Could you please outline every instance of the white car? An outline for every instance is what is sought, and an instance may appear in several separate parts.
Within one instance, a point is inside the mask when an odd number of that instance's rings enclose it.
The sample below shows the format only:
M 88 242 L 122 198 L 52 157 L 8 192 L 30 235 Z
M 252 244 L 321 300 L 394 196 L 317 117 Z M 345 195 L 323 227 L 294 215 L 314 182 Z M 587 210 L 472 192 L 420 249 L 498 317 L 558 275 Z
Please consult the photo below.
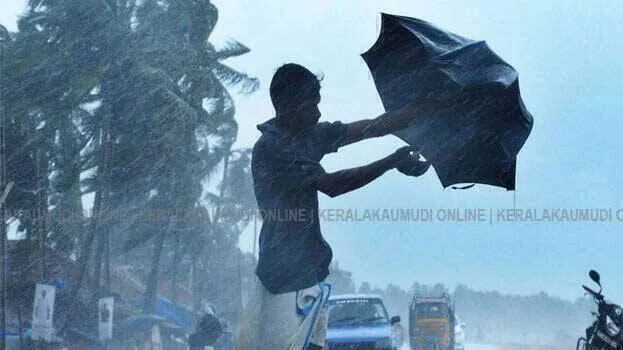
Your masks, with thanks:
M 455 315 L 455 347 L 454 345 L 455 350 L 464 350 L 465 346 L 465 331 L 466 323 L 461 322 L 458 317 L 458 316 Z

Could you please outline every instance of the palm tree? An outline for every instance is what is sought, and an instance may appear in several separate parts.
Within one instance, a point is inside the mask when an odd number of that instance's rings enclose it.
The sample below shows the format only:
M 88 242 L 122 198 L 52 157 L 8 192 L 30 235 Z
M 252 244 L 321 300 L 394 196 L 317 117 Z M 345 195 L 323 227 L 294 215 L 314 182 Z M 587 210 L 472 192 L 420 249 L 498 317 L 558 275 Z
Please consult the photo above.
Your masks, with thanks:
M 83 32 L 75 30 L 86 23 L 85 17 L 74 17 L 76 1 L 50 2 L 30 1 L 28 11 L 18 22 L 19 32 L 13 34 L 7 59 L 3 60 L 8 67 L 7 73 L 2 76 L 2 93 L 7 102 L 7 114 L 8 137 L 11 141 L 7 154 L 9 177 L 16 182 L 16 187 L 8 201 L 14 214 L 21 211 L 27 215 L 16 214 L 29 247 L 23 252 L 40 267 L 40 276 L 46 278 L 45 253 L 51 246 L 69 256 L 75 253 L 74 243 L 82 231 L 79 178 L 81 162 L 80 152 L 81 132 L 74 132 L 83 112 L 81 104 L 92 101 L 91 92 L 104 68 L 102 61 L 91 55 L 91 50 L 100 50 L 104 47 L 101 41 L 96 39 L 86 44 L 81 40 Z M 55 205 L 52 222 L 48 222 L 48 199 Z M 74 226 L 65 216 L 68 209 L 76 219 Z M 33 276 L 33 269 L 23 270 L 23 277 Z M 93 28 L 104 25 L 96 20 L 88 23 Z
M 223 163 L 222 179 L 217 193 L 207 193 L 205 197 L 213 209 L 213 220 L 214 237 L 207 246 L 206 254 L 209 258 L 206 271 L 202 274 L 203 280 L 197 281 L 203 289 L 198 289 L 197 299 L 204 295 L 214 302 L 219 304 L 222 314 L 232 322 L 236 323 L 242 310 L 243 288 L 243 278 L 246 274 L 244 257 L 238 246 L 239 236 L 248 225 L 256 211 L 256 204 L 253 189 L 251 170 L 251 148 L 232 150 Z
M 196 208 L 200 203 L 202 183 L 229 151 L 237 133 L 233 101 L 226 87 L 237 85 L 246 94 L 258 88 L 257 80 L 226 66 L 222 60 L 247 53 L 248 49 L 235 41 L 218 50 L 207 41 L 218 18 L 216 7 L 207 0 L 190 2 L 178 0 L 161 1 L 65 0 L 30 0 L 27 14 L 20 21 L 11 63 L 11 81 L 19 81 L 19 77 L 29 76 L 28 81 L 4 90 L 15 107 L 12 111 L 20 124 L 14 129 L 27 131 L 26 143 L 9 153 L 9 161 L 23 155 L 35 159 L 39 148 L 39 179 L 42 171 L 52 171 L 51 194 L 57 209 L 80 210 L 78 196 L 93 192 L 95 200 L 86 235 L 81 235 L 80 221 L 73 227 L 57 216 L 52 223 L 53 237 L 64 245 L 68 253 L 77 255 L 76 287 L 72 290 L 74 301 L 91 264 L 95 289 L 100 286 L 102 259 L 106 262 L 109 238 L 107 231 L 121 236 L 126 251 L 156 238 L 144 310 L 153 308 L 161 253 L 167 238 L 179 232 L 197 230 L 173 224 L 176 218 L 167 218 L 163 225 L 146 222 L 138 215 L 149 208 L 168 207 Z M 128 216 L 113 223 L 100 221 L 100 214 L 114 209 L 125 209 Z M 80 173 L 93 168 L 94 174 L 80 183 Z M 96 255 L 91 260 L 94 241 Z
M 217 51 L 207 42 L 217 20 L 216 8 L 209 1 L 187 2 L 170 2 L 167 9 L 153 7 L 150 14 L 139 17 L 137 31 L 148 28 L 141 37 L 160 42 L 168 42 L 171 47 L 156 47 L 154 51 L 144 51 L 145 55 L 152 65 L 146 70 L 157 74 L 158 79 L 167 77 L 166 82 L 178 82 L 174 85 L 161 83 L 159 87 L 161 96 L 160 100 L 168 101 L 168 111 L 163 111 L 155 122 L 163 129 L 152 128 L 150 132 L 169 151 L 167 156 L 159 158 L 160 166 L 150 170 L 155 179 L 175 168 L 175 176 L 171 179 L 156 180 L 158 187 L 150 189 L 158 192 L 158 196 L 170 207 L 191 209 L 197 205 L 201 191 L 201 183 L 215 168 L 234 142 L 237 131 L 233 102 L 222 82 L 243 86 L 243 92 L 253 92 L 257 87 L 257 80 L 235 71 L 220 62 L 226 58 L 247 53 L 248 49 L 240 44 L 232 43 L 222 50 Z M 190 230 L 184 228 L 175 217 L 170 217 L 168 223 L 161 226 L 168 229 L 149 232 L 136 230 L 144 240 L 156 236 L 144 306 L 145 312 L 153 308 L 162 248 L 168 237 L 179 237 Z M 172 56 L 173 47 L 178 48 L 178 52 Z M 173 182 L 173 178 L 185 180 Z M 206 101 L 209 108 L 203 108 Z M 166 61 L 168 70 L 164 71 Z

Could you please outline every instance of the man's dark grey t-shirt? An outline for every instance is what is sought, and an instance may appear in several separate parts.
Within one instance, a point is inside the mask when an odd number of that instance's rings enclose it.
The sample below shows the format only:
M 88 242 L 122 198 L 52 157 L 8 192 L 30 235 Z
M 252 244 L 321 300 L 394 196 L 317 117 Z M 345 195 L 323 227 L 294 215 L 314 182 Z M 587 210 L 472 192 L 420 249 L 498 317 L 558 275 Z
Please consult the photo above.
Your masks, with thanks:
M 323 280 L 328 276 L 332 253 L 331 249 L 321 234 L 318 213 L 318 193 L 309 181 L 316 176 L 325 172 L 319 162 L 325 154 L 335 152 L 343 144 L 346 137 L 346 126 L 340 122 L 321 122 L 294 138 L 289 132 L 277 123 L 274 118 L 257 127 L 263 134 L 253 147 L 252 170 L 256 198 L 263 220 L 259 241 L 259 260 L 256 273 L 263 285 L 272 293 L 284 293 L 308 288 Z

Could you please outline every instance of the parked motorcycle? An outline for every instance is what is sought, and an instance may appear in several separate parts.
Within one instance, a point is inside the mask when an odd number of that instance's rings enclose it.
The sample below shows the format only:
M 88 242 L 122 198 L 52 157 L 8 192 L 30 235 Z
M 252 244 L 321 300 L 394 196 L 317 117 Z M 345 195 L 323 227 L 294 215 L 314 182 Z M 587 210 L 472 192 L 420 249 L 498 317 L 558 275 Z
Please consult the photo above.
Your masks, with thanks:
M 606 302 L 602 293 L 602 287 L 600 283 L 600 274 L 591 269 L 589 276 L 600 288 L 598 292 L 584 285 L 583 286 L 584 290 L 592 297 L 597 305 L 598 313 L 592 312 L 596 319 L 591 326 L 586 329 L 586 337 L 579 338 L 576 346 L 576 350 L 623 350 L 623 309 L 618 305 Z

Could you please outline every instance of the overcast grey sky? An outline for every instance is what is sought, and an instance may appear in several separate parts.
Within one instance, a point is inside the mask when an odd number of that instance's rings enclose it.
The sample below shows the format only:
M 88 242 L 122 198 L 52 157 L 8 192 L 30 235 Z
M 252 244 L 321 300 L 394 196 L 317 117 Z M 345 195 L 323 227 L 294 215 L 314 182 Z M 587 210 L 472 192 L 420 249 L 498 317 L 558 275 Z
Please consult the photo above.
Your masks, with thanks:
M 321 194 L 321 208 L 485 208 L 532 208 L 540 210 L 548 208 L 623 208 L 623 186 L 619 180 L 621 137 L 623 130 L 622 114 L 623 46 L 618 42 L 623 35 L 623 7 L 615 0 L 596 1 L 576 0 L 556 1 L 528 0 L 508 2 L 489 0 L 390 0 L 382 1 L 340 0 L 215 0 L 221 16 L 212 41 L 218 45 L 231 37 L 251 47 L 251 53 L 228 62 L 233 66 L 261 79 L 261 90 L 250 96 L 236 96 L 238 120 L 241 126 L 238 146 L 251 146 L 260 134 L 254 126 L 271 117 L 273 113 L 267 90 L 273 71 L 284 62 L 297 62 L 324 74 L 321 108 L 324 120 L 352 121 L 378 115 L 383 109 L 366 66 L 359 55 L 370 47 L 377 38 L 381 12 L 418 17 L 467 37 L 486 40 L 495 51 L 519 71 L 522 95 L 535 120 L 533 132 L 519 155 L 516 193 L 481 185 L 467 191 L 443 190 L 433 171 L 418 179 L 408 178 L 392 172 L 362 190 L 332 199 Z M 407 289 L 413 282 L 456 284 L 465 283 L 474 288 L 520 294 L 545 292 L 568 299 L 580 298 L 589 268 L 597 268 L 602 274 L 606 290 L 615 299 L 623 301 L 623 276 L 620 272 L 623 247 L 623 222 L 607 223 L 509 223 L 505 224 L 384 222 L 324 222 L 323 232 L 334 250 L 334 256 L 343 268 L 352 271 L 357 282 L 368 281 L 381 287 L 391 282 Z M 381 158 L 403 143 L 392 136 L 347 147 L 322 161 L 326 169 L 331 170 L 360 165 Z M 0 22 L 13 30 L 15 16 L 23 7 L 23 1 L 0 0 Z M 248 229 L 241 239 L 241 246 L 249 251 L 252 246 L 252 232 Z

